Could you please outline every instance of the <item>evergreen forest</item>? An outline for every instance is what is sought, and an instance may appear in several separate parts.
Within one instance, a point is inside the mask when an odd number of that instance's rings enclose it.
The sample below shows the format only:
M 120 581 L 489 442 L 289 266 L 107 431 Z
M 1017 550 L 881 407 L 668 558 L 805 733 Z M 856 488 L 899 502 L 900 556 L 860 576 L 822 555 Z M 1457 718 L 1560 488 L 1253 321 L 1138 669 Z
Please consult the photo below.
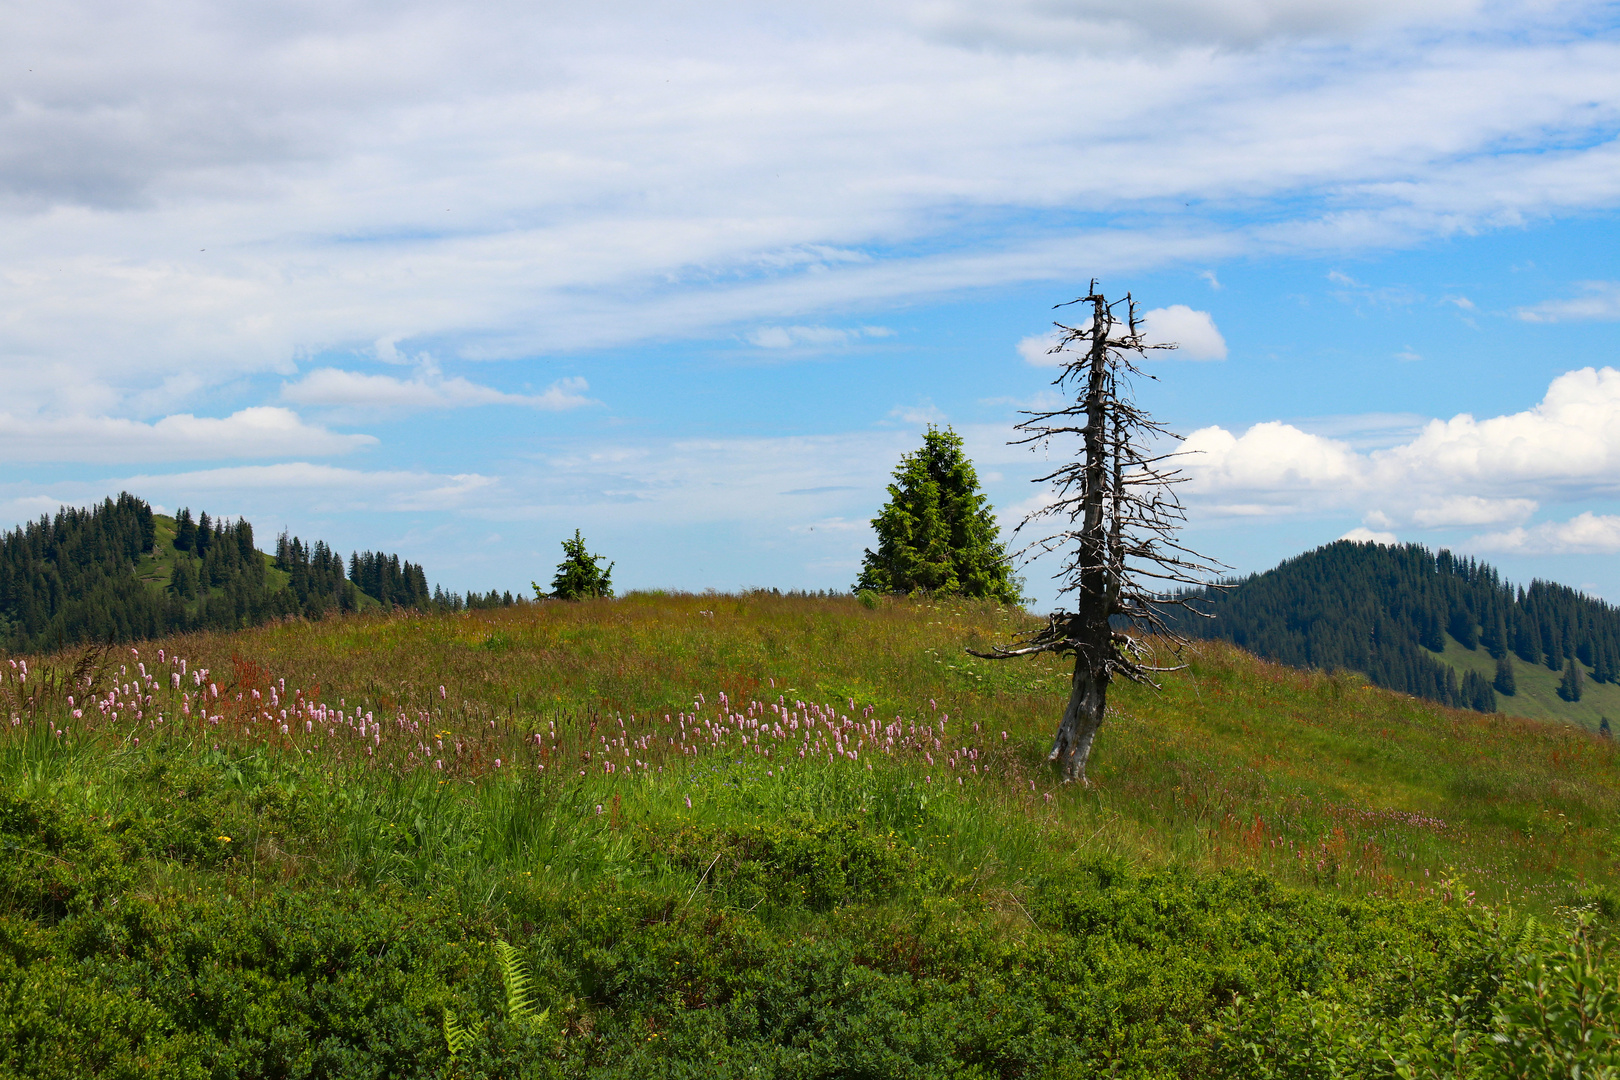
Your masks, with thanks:
M 88 508 L 66 507 L 0 535 L 0 651 L 42 652 L 82 643 L 125 642 L 200 630 L 235 630 L 290 616 L 318 619 L 328 613 L 392 608 L 452 610 L 506 606 L 515 602 L 511 592 L 461 595 L 429 587 L 423 567 L 381 551 L 354 552 L 347 561 L 324 542 L 309 543 L 283 532 L 271 557 L 257 548 L 252 524 L 182 509 L 174 518 L 155 514 L 148 503 L 126 492 Z
M 1376 685 L 1446 704 L 1486 712 L 1498 711 L 1500 697 L 1519 692 L 1512 658 L 1557 674 L 1559 698 L 1578 702 L 1590 683 L 1614 685 L 1620 680 L 1620 609 L 1561 584 L 1534 580 L 1526 587 L 1504 582 L 1496 569 L 1475 560 L 1413 544 L 1394 546 L 1341 540 L 1288 560 L 1269 571 L 1183 595 L 1192 600 L 1192 611 L 1174 611 L 1173 622 L 1187 636 L 1228 640 L 1257 655 L 1300 668 L 1361 671 Z M 1468 653 L 1485 653 L 1494 661 L 1494 677 L 1487 677 L 1477 664 L 1458 675 L 1459 666 L 1442 659 L 1450 639 Z

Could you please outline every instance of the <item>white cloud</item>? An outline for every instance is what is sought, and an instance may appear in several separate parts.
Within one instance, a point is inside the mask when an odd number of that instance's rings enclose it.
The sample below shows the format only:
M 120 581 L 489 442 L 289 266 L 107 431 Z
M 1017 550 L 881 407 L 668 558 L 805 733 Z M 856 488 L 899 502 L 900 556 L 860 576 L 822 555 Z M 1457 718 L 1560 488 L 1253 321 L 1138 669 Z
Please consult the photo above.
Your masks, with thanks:
M 1240 437 L 1216 426 L 1193 431 L 1182 444 L 1184 467 L 1193 477 L 1196 492 L 1261 492 L 1279 498 L 1314 489 L 1341 491 L 1357 486 L 1365 464 L 1348 443 L 1306 433 L 1289 424 L 1273 421 L 1253 425 Z
M 1547 323 L 1573 321 L 1620 319 L 1620 282 L 1599 281 L 1581 283 L 1582 296 L 1570 299 L 1546 301 L 1539 304 L 1519 309 L 1518 317 L 1526 321 Z
M 899 406 L 890 411 L 889 416 L 913 427 L 944 424 L 947 419 L 947 415 L 930 401 L 925 400 L 915 405 Z
M 1149 344 L 1175 343 L 1179 347 L 1172 353 L 1155 352 L 1147 355 L 1156 358 L 1181 358 L 1195 360 L 1219 360 L 1227 358 L 1227 345 L 1209 313 L 1192 309 L 1185 305 L 1176 304 L 1165 308 L 1149 310 L 1143 316 L 1145 338 Z
M 1538 509 L 1536 500 L 1509 498 L 1488 498 L 1475 495 L 1444 497 L 1434 503 L 1417 507 L 1410 516 L 1414 523 L 1425 528 L 1494 525 L 1528 518 Z
M 1338 539 L 1362 543 L 1374 543 L 1389 546 L 1395 546 L 1399 542 L 1397 536 L 1393 533 L 1385 531 L 1374 531 L 1365 527 L 1357 527 L 1344 534 Z
M 1072 0 L 1062 5 L 1031 0 L 992 3 L 985 0 L 935 0 L 913 6 L 913 17 L 922 26 L 946 39 L 1022 52 L 1103 53 L 1113 49 L 1157 47 L 1184 42 L 1247 49 L 1275 40 L 1352 38 L 1371 29 L 1401 24 L 1429 24 L 1472 14 L 1481 7 L 1477 0 L 1437 0 L 1423 4 L 1393 0 L 1304 2 L 1297 0 L 1145 0 L 1125 5 L 1099 0 Z
M 589 385 L 583 377 L 570 377 L 558 380 L 538 395 L 511 394 L 473 383 L 461 377 L 446 379 L 435 370 L 427 370 L 411 380 L 325 368 L 311 372 L 298 382 L 283 385 L 282 398 L 297 404 L 362 408 L 423 410 L 491 405 L 512 405 L 558 411 L 599 403 L 583 395 Z
M 1620 370 L 1585 368 L 1563 374 L 1552 381 L 1541 403 L 1523 412 L 1480 420 L 1462 413 L 1448 421 L 1432 420 L 1412 443 L 1375 455 L 1380 475 L 1393 479 L 1419 478 L 1431 483 L 1486 484 L 1499 491 L 1512 488 L 1529 489 L 1546 485 L 1590 491 L 1620 489 Z
M 1227 345 L 1208 312 L 1194 310 L 1186 305 L 1179 304 L 1147 311 L 1141 315 L 1144 341 L 1149 344 L 1175 344 L 1175 350 L 1151 351 L 1144 354 L 1151 359 L 1221 360 L 1227 357 Z M 1027 363 L 1040 367 L 1057 367 L 1063 364 L 1067 354 L 1052 352 L 1062 339 L 1063 332 L 1055 328 L 1045 333 L 1024 337 L 1017 343 L 1016 350 Z M 1080 327 L 1090 327 L 1089 318 Z
M 149 424 L 120 418 L 76 416 L 56 418 L 22 417 L 0 413 L 0 461 L 27 462 L 105 462 L 211 460 L 272 457 L 294 454 L 325 456 L 343 454 L 378 442 L 373 436 L 340 434 L 305 422 L 288 409 L 261 406 L 244 409 L 224 418 L 209 418 L 177 413 Z
M 775 343 L 837 310 L 1025 282 L 1050 282 L 1251 254 L 1356 252 L 1620 200 L 1620 144 L 1604 140 L 1620 115 L 1620 43 L 1575 32 L 1591 6 L 1162 0 L 1142 5 L 949 2 L 812 5 L 766 19 L 748 5 L 491 6 L 473 15 L 445 5 L 360 3 L 294 13 L 253 0 L 223 13 L 194 4 L 135 0 L 113 16 L 87 0 L 63 0 L 8 22 L 0 57 L 16 75 L 0 125 L 0 303 L 7 314 L 0 373 L 22 408 L 43 408 L 73 394 L 94 414 L 180 375 L 198 380 L 195 393 L 338 348 L 367 349 L 395 361 L 432 340 L 444 355 L 527 359 L 552 350 L 726 332 L 756 324 Z M 1201 207 L 1257 204 L 1283 208 L 1276 219 L 1211 216 Z M 1074 229 L 1072 217 L 1130 209 L 1130 227 Z M 981 213 L 1036 224 L 1030 230 L 960 229 Z
M 1273 507 L 1278 513 L 1349 509 L 1424 528 L 1492 525 L 1526 519 L 1544 502 L 1560 503 L 1620 493 L 1620 370 L 1584 368 L 1555 378 L 1540 404 L 1522 412 L 1479 420 L 1468 414 L 1430 421 L 1401 443 L 1360 451 L 1350 442 L 1275 421 L 1257 424 L 1238 435 L 1216 426 L 1193 431 L 1184 444 L 1189 496 L 1224 513 L 1232 507 Z
M 1017 343 L 1016 349 L 1019 355 L 1029 364 L 1041 367 L 1058 367 L 1064 362 L 1063 356 L 1052 351 L 1058 344 L 1061 336 L 1059 331 L 1053 330 L 1043 334 L 1026 336 Z
M 745 335 L 745 340 L 756 347 L 768 349 L 787 349 L 799 347 L 821 348 L 843 346 L 864 337 L 875 338 L 894 336 L 894 330 L 879 326 L 867 326 L 848 329 L 823 326 L 765 326 L 754 329 Z
M 267 465 L 241 466 L 178 473 L 132 476 L 116 482 L 119 487 L 148 496 L 165 497 L 176 505 L 211 496 L 225 501 L 254 502 L 269 496 L 297 493 L 304 512 L 364 509 L 391 512 L 450 510 L 466 506 L 475 496 L 482 501 L 497 496 L 499 480 L 480 474 L 438 474 L 407 470 L 357 470 L 305 462 L 286 462 Z
M 1620 516 L 1584 512 L 1567 521 L 1542 523 L 1527 528 L 1521 527 L 1476 538 L 1471 546 L 1484 551 L 1496 551 L 1517 554 L 1614 554 L 1620 551 Z

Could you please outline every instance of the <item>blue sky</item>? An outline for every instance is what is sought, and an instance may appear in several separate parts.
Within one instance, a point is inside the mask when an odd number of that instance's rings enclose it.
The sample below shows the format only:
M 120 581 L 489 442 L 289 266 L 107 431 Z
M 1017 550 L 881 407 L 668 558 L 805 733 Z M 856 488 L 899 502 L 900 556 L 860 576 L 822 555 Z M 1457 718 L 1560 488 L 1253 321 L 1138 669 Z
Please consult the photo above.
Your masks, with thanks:
M 1038 461 L 1005 445 L 1018 410 L 1050 393 L 1040 345 L 1056 304 L 1082 293 L 1090 277 L 1140 298 L 1155 333 L 1184 345 L 1140 390 L 1141 401 L 1188 439 L 1189 540 L 1242 572 L 1347 534 L 1449 546 L 1499 564 L 1512 578 L 1553 577 L 1620 602 L 1620 7 L 1582 2 L 1147 0 L 1126 10 L 1094 0 L 911 3 L 491 5 L 143 2 L 10 5 L 0 56 L 0 522 L 130 489 L 166 509 L 187 505 L 351 548 L 398 550 L 456 590 L 546 581 L 576 526 L 629 588 L 848 587 L 894 464 L 932 421 L 962 432 L 1008 530 L 1039 500 Z M 1039 606 L 1053 598 L 1039 563 L 1024 571 Z

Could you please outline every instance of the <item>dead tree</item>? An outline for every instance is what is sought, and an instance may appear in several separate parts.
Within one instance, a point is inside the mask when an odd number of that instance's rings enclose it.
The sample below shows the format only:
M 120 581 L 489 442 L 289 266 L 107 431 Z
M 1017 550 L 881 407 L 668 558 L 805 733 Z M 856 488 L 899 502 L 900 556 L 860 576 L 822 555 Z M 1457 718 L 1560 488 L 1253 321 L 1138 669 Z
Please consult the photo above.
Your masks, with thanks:
M 1156 686 L 1155 675 L 1183 665 L 1161 666 L 1143 640 L 1150 635 L 1178 650 L 1186 643 L 1163 616 L 1166 606 L 1187 606 L 1174 590 L 1204 584 L 1224 567 L 1176 542 L 1185 516 L 1175 488 L 1184 479 L 1172 465 L 1179 439 L 1133 403 L 1131 379 L 1145 374 L 1133 362 L 1149 350 L 1175 348 L 1173 344 L 1146 342 L 1132 296 L 1110 303 L 1092 281 L 1090 294 L 1070 303 L 1090 305 L 1092 318 L 1077 327 L 1056 323 L 1060 339 L 1050 352 L 1064 357 L 1064 368 L 1053 384 L 1075 399 L 1061 409 L 1027 412 L 1011 445 L 1049 446 L 1073 437 L 1080 440 L 1080 457 L 1035 481 L 1052 484 L 1055 500 L 1027 516 L 1014 533 L 1045 524 L 1050 530 L 1014 555 L 1025 560 L 1058 551 L 1065 559 L 1054 577 L 1063 580 L 1058 597 L 1071 597 L 1075 610 L 1052 612 L 1043 628 L 987 653 L 968 650 L 972 655 L 997 660 L 1048 652 L 1075 658 L 1071 692 L 1049 756 L 1059 767 L 1063 780 L 1086 782 L 1086 762 L 1106 710 L 1108 688 L 1115 675 Z

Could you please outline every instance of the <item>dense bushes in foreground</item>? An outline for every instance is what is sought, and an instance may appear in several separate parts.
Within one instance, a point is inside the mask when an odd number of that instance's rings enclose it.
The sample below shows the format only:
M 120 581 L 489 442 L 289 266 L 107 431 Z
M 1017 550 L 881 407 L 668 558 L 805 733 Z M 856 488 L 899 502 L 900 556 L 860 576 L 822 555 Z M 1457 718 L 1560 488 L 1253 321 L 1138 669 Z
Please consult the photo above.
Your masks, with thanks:
M 1289 889 L 1254 871 L 1136 873 L 1111 857 L 1058 857 L 1012 892 L 958 873 L 934 843 L 947 810 L 898 796 L 818 819 L 681 824 L 625 809 L 572 811 L 596 790 L 531 780 L 507 793 L 536 814 L 529 863 L 485 850 L 461 855 L 505 864 L 481 903 L 424 864 L 363 886 L 349 854 L 363 831 L 410 849 L 434 830 L 420 806 L 401 837 L 400 805 L 381 792 L 333 822 L 341 785 L 294 763 L 167 748 L 135 756 L 103 775 L 118 789 L 96 813 L 62 791 L 0 794 L 0 1072 L 21 1077 L 796 1076 L 1567 1076 L 1620 1062 L 1615 966 L 1601 949 L 1602 911 L 1559 925 L 1479 912 L 1457 891 L 1427 900 L 1352 898 Z M 492 942 L 512 941 L 532 973 L 541 1023 L 511 1022 Z M 448 1009 L 474 1032 L 453 1058 L 443 1031 Z M 509 814 L 515 804 L 489 801 L 461 808 L 475 817 Z M 1433 1072 L 1454 1043 L 1460 1072 Z M 679 807 L 676 786 L 642 794 Z M 721 788 L 749 782 L 740 770 L 719 780 Z
M 0 1076 L 1290 1076 L 1538 1076 L 1603 1075 L 1615 1031 L 1613 927 L 1619 747 L 1575 729 L 1446 710 L 1339 676 L 1290 671 L 1209 642 L 1157 693 L 1122 687 L 1100 744 L 1095 788 L 1054 787 L 1042 763 L 1064 686 L 1055 666 L 982 664 L 961 656 L 961 642 L 1004 636 L 1018 616 L 996 606 L 772 596 L 641 596 L 466 614 L 347 618 L 0 664 Z M 506 941 L 532 975 L 532 1020 L 511 1004 Z

